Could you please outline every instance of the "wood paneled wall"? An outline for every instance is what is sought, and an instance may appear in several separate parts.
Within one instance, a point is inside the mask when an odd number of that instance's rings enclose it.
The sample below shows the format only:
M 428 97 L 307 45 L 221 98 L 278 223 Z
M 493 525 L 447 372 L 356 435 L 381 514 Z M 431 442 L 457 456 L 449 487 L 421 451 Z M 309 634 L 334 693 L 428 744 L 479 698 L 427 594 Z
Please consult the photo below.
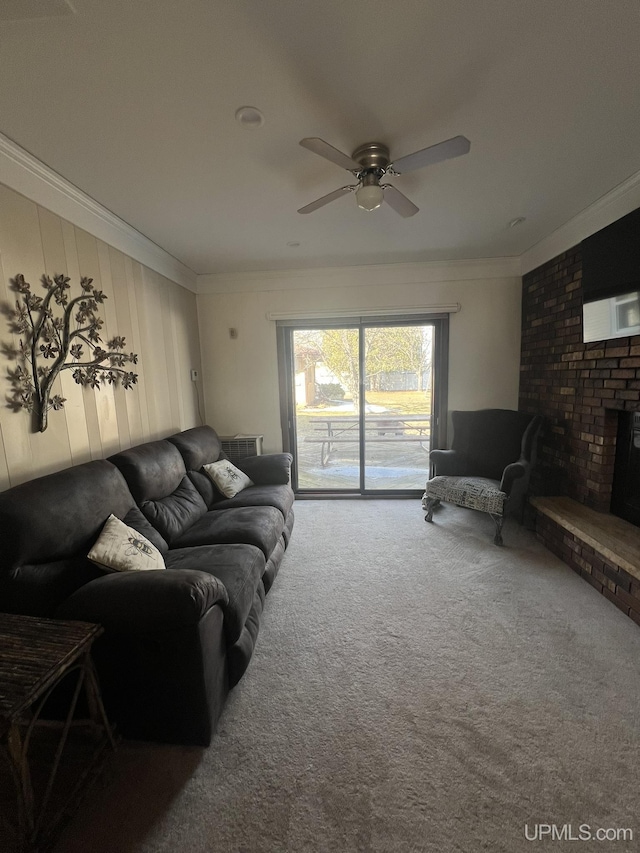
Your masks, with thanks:
M 0 303 L 15 305 L 15 294 L 9 287 L 9 279 L 22 272 L 38 294 L 42 273 L 70 275 L 72 296 L 80 293 L 79 276 L 90 276 L 107 297 L 99 313 L 105 322 L 103 340 L 116 335 L 125 336 L 127 350 L 139 353 L 138 384 L 130 391 L 103 386 L 99 392 L 77 386 L 69 371 L 63 371 L 52 391 L 66 398 L 64 410 L 50 413 L 48 429 L 42 434 L 32 432 L 28 412 L 14 412 L 5 404 L 10 390 L 7 372 L 14 365 L 0 352 L 0 489 L 68 466 L 103 457 L 136 444 L 200 424 L 198 399 L 199 385 L 190 381 L 190 368 L 201 370 L 196 299 L 194 294 L 7 187 L 0 185 Z M 0 313 L 0 343 L 19 343 L 10 331 L 7 317 Z

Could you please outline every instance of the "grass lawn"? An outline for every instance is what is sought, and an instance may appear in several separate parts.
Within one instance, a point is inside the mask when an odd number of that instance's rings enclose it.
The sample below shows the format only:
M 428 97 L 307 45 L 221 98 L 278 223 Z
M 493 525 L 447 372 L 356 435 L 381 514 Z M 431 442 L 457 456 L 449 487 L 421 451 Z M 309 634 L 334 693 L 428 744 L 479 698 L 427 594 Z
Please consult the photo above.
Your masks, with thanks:
M 377 405 L 406 414 L 426 414 L 430 413 L 431 407 L 431 396 L 430 392 L 418 391 L 379 391 L 381 392 L 368 391 L 366 394 L 366 399 L 368 403 Z
M 376 405 L 388 410 L 406 414 L 430 414 L 431 408 L 431 393 L 422 391 L 367 391 L 366 400 L 368 404 Z M 321 403 L 312 406 L 298 405 L 297 410 L 297 415 L 302 417 L 319 413 L 328 408 L 334 408 L 334 404 L 328 403 Z M 349 402 L 351 398 L 346 396 L 344 402 Z

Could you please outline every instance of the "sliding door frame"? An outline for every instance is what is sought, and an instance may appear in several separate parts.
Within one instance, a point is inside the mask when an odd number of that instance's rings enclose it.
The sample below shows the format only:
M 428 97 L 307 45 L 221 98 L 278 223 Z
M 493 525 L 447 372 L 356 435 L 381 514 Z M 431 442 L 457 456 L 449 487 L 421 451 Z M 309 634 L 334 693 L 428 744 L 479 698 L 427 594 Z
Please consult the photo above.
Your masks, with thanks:
M 365 401 L 364 340 L 364 330 L 369 327 L 409 326 L 432 325 L 434 329 L 432 396 L 432 414 L 430 448 L 446 447 L 448 397 L 449 313 L 426 313 L 388 316 L 357 316 L 302 320 L 277 320 L 276 327 L 280 405 L 283 450 L 293 455 L 292 486 L 298 497 L 397 497 L 414 496 L 422 490 L 366 490 L 365 485 L 365 440 L 359 441 L 360 467 L 360 486 L 354 489 L 321 489 L 300 491 L 298 483 L 297 458 L 297 443 L 295 409 L 295 362 L 293 350 L 293 331 L 332 328 L 355 328 L 360 330 L 359 343 L 359 359 L 361 368 L 359 374 L 360 400 Z M 360 436 L 364 436 L 364 419 L 365 407 L 361 405 L 359 413 Z M 428 463 L 425 467 L 425 482 L 429 475 Z

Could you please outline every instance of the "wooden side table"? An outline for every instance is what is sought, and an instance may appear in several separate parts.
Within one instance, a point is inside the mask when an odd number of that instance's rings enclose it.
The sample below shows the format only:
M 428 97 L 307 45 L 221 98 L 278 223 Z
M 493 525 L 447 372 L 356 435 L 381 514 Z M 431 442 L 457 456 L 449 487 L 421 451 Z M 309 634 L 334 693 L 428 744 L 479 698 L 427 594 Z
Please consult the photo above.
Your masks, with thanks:
M 113 733 L 106 716 L 90 654 L 93 641 L 103 633 L 103 627 L 94 624 L 37 618 L 10 614 L 0 614 L 0 744 L 7 756 L 17 794 L 17 829 L 23 850 L 34 851 L 44 849 L 79 798 L 79 794 L 100 767 L 107 747 L 115 748 Z M 52 725 L 40 718 L 45 703 L 64 677 L 75 672 L 75 678 L 66 718 L 55 726 L 60 730 L 58 741 L 39 792 L 34 791 L 29 750 L 37 724 Z M 71 728 L 79 725 L 88 726 L 91 733 L 91 755 L 83 756 L 82 769 L 65 795 L 63 803 L 53 811 L 49 808 L 60 763 Z M 84 690 L 89 716 L 87 720 L 74 720 L 78 699 Z

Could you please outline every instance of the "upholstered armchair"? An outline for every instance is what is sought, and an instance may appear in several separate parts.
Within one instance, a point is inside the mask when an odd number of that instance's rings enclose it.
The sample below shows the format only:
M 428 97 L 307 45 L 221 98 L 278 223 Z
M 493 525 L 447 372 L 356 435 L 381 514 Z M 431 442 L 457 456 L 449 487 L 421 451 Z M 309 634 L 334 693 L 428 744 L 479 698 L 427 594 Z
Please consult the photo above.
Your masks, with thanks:
M 425 521 L 433 521 L 433 509 L 442 501 L 488 513 L 495 523 L 494 544 L 503 545 L 502 528 L 506 513 L 517 515 L 521 522 L 528 488 L 531 468 L 535 460 L 536 443 L 542 422 L 542 417 L 516 411 L 500 409 L 487 409 L 475 411 L 455 411 L 451 413 L 453 429 L 452 448 L 447 450 L 434 449 L 430 454 L 433 476 L 427 482 L 422 504 L 426 512 Z

